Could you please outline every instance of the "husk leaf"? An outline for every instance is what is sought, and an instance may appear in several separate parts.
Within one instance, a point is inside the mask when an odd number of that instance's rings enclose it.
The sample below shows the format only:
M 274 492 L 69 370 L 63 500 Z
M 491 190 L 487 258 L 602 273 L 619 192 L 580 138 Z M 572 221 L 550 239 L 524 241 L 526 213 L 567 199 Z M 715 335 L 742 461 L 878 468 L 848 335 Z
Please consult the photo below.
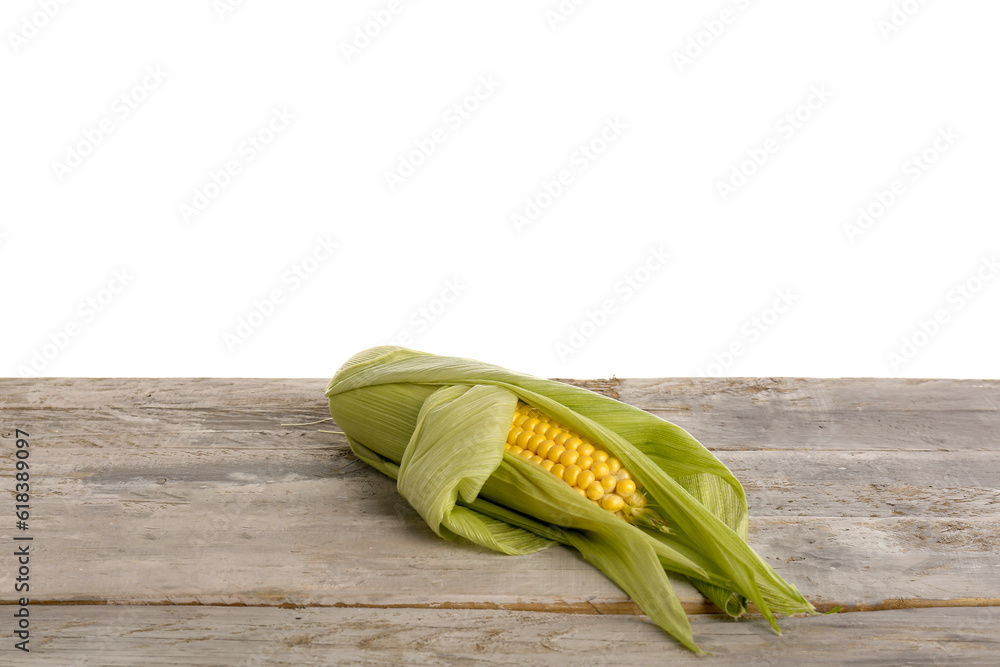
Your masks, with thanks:
M 355 455 L 396 480 L 399 489 L 435 532 L 448 539 L 463 538 L 505 554 L 529 553 L 558 542 L 572 546 L 620 586 L 661 627 L 696 652 L 689 624 L 663 568 L 687 576 L 712 602 L 734 617 L 744 612 L 749 598 L 777 631 L 773 613 L 813 613 L 812 606 L 747 546 L 748 516 L 743 487 L 722 463 L 684 430 L 636 408 L 571 385 L 529 376 L 469 359 L 442 357 L 395 347 L 379 347 L 357 354 L 338 371 L 327 388 L 331 414 L 347 435 Z M 653 509 L 669 525 L 669 532 L 631 525 L 594 505 L 538 466 L 503 451 L 506 436 L 518 398 L 592 439 L 619 459 L 645 489 Z

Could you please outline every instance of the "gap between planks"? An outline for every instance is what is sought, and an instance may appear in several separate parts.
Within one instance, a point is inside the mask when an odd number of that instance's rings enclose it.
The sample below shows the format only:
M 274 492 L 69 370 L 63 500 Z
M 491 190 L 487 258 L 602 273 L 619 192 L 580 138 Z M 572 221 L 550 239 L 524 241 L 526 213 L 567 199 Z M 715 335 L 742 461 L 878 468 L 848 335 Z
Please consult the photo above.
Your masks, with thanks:
M 327 604 L 317 603 L 296 604 L 287 602 L 276 604 L 258 603 L 190 602 L 177 602 L 169 600 L 148 601 L 80 600 L 42 600 L 32 599 L 31 606 L 133 606 L 220 607 L 298 609 L 314 608 L 353 609 L 409 609 L 518 611 L 594 615 L 642 615 L 640 608 L 634 602 L 602 603 L 585 602 L 560 604 L 544 603 L 507 603 L 471 602 L 455 603 L 447 602 L 424 604 L 416 603 L 394 604 L 338 603 Z M 878 604 L 866 604 L 846 605 L 830 602 L 811 601 L 818 613 L 828 613 L 835 609 L 840 613 L 876 612 L 909 609 L 952 608 L 979 608 L 1000 607 L 1000 598 L 982 598 L 974 597 L 945 600 L 906 599 L 888 599 Z M 707 600 L 701 603 L 681 602 L 684 611 L 690 615 L 720 615 L 722 611 Z M 744 617 L 753 618 L 762 617 L 751 602 Z M 0 606 L 16 606 L 18 601 L 0 601 Z

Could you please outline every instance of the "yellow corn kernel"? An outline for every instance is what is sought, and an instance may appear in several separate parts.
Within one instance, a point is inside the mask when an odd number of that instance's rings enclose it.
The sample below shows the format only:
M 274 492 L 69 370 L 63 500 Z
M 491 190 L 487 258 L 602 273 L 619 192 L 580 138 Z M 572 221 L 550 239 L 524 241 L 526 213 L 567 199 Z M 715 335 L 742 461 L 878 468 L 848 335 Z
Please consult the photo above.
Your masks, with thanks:
M 509 451 L 513 454 L 515 455 L 519 454 L 524 450 L 520 447 L 516 446 L 512 446 Z
M 562 478 L 566 467 L 562 464 L 558 463 L 554 463 L 554 464 L 550 470 L 550 472 L 558 477 Z
M 583 444 L 577 448 L 577 452 L 578 450 L 582 456 L 593 455 L 595 451 L 595 447 L 591 444 Z
M 521 456 L 529 460 L 535 456 L 536 456 L 534 453 L 527 449 L 523 449 L 519 454 Z
M 540 444 L 546 440 L 544 436 L 536 434 L 527 440 L 525 448 L 530 450 L 537 453 Z
M 616 512 L 620 510 L 625 506 L 625 502 L 623 498 L 616 494 L 612 493 L 605 496 L 604 497 L 601 502 L 601 507 L 606 510 L 613 512 Z
M 601 499 L 605 494 L 605 490 L 600 481 L 595 481 L 587 487 L 586 492 L 587 499 L 588 498 L 596 501 Z
M 541 457 L 536 454 L 534 454 L 530 459 L 533 463 L 540 464 L 545 460 Z
M 541 422 L 536 418 L 530 418 L 521 425 L 525 430 L 534 431 L 536 425 Z
M 624 497 L 628 497 L 635 493 L 636 488 L 633 480 L 626 478 L 622 479 L 619 473 L 616 489 L 617 493 Z
M 583 442 L 577 437 L 571 437 L 564 443 L 567 448 L 576 450 Z
M 558 444 L 566 445 L 564 444 L 573 437 L 572 434 L 566 431 L 563 431 L 552 439 Z
M 544 434 L 546 438 L 550 439 L 555 440 L 558 435 L 564 432 L 560 427 L 554 425 L 550 425 L 546 430 Z M 561 442 L 557 444 L 562 444 Z
M 561 445 L 555 445 L 549 449 L 547 456 L 550 460 L 558 461 L 564 452 L 567 451 L 565 447 Z
M 613 474 L 609 474 L 599 480 L 604 487 L 606 492 L 610 493 L 615 490 L 618 480 Z
M 513 427 L 509 432 L 507 439 L 507 443 L 511 445 L 516 444 L 516 439 L 522 430 L 518 427 Z
M 551 471 L 552 467 L 554 467 L 555 463 L 547 459 L 543 459 L 540 465 L 547 471 Z
M 621 468 L 621 462 L 617 459 L 613 457 L 610 457 L 605 461 L 609 467 L 610 472 L 613 474 L 618 472 Z
M 606 462 L 609 457 L 608 453 L 602 450 L 595 450 L 592 455 L 594 457 L 595 461 Z
M 564 481 L 572 486 L 576 486 L 581 469 L 578 465 L 567 465 L 563 473 L 562 478 Z
M 580 466 L 581 468 L 586 470 L 591 468 L 594 461 L 592 457 L 588 455 L 581 455 L 577 460 L 576 464 Z
M 544 458 L 547 458 L 548 452 L 556 444 L 550 440 L 546 440 L 539 444 L 538 448 L 537 453 Z
M 582 470 L 578 477 L 577 482 L 577 486 L 585 488 L 589 487 L 595 480 L 596 478 L 593 472 L 589 470 Z
M 513 425 L 516 426 L 521 427 L 526 420 L 528 419 L 527 415 L 519 411 L 515 413 L 513 421 Z
M 597 479 L 601 479 L 610 473 L 610 469 L 606 462 L 599 460 L 595 460 L 590 469 L 594 474 Z
M 565 465 L 569 466 L 575 464 L 579 458 L 579 454 L 577 451 L 570 449 L 566 449 L 559 458 L 559 462 Z
M 534 436 L 533 432 L 529 430 L 524 430 L 516 437 L 515 444 L 523 449 L 525 448 L 529 439 Z

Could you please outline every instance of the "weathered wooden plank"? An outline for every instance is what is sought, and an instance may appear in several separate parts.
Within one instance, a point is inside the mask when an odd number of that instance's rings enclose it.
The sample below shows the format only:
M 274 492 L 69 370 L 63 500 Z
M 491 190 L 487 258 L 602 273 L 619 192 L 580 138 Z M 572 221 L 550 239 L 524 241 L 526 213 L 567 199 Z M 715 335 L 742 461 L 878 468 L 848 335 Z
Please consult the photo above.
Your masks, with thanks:
M 308 608 L 303 609 L 104 605 L 100 606 L 35 606 L 31 612 L 36 624 L 29 654 L 13 653 L 9 638 L 0 651 L 0 661 L 22 664 L 99 665 L 360 665 L 408 664 L 435 665 L 565 664 L 792 665 L 895 664 L 918 665 L 994 665 L 1000 649 L 996 629 L 1000 623 L 1000 608 L 919 609 L 842 614 L 782 620 L 783 636 L 774 635 L 760 618 L 732 621 L 714 615 L 691 618 L 695 639 L 712 656 L 697 656 L 683 649 L 644 617 L 573 615 L 509 611 Z
M 685 428 L 711 449 L 718 451 L 758 450 L 899 451 L 1000 451 L 999 415 L 985 412 L 949 413 L 916 410 L 896 413 L 786 413 L 742 408 L 695 415 L 675 415 L 655 408 L 652 412 Z M 114 407 L 66 409 L 3 408 L 6 424 L 42 424 L 51 446 L 76 442 L 71 438 L 84 438 L 83 444 L 99 444 L 102 438 L 112 434 L 130 437 L 137 446 L 149 440 L 169 447 L 180 438 L 194 438 L 206 444 L 242 442 L 244 446 L 253 447 L 256 441 L 244 436 L 263 431 L 271 432 L 282 428 L 290 436 L 305 437 L 306 430 L 281 425 L 324 419 L 325 405 L 313 401 L 309 409 L 275 408 L 131 408 Z M 329 421 L 325 429 L 336 429 Z
M 805 451 L 718 451 L 718 455 L 744 484 L 754 516 L 927 516 L 965 518 L 981 511 L 1000 513 L 1000 451 L 947 452 Z M 244 430 L 197 431 L 182 435 L 170 432 L 169 425 L 159 432 L 154 422 L 144 434 L 118 432 L 110 424 L 90 433 L 90 420 L 82 420 L 75 433 L 36 432 L 36 446 L 52 458 L 45 472 L 75 478 L 92 478 L 94 483 L 156 477 L 176 481 L 254 481 L 310 479 L 357 473 L 363 469 L 352 456 L 342 435 L 320 431 L 330 426 L 284 427 L 261 421 Z M 13 450 L 0 451 L 0 461 L 12 458 Z M 228 421 L 238 424 L 238 415 L 229 412 Z
M 1000 605 L 1000 517 L 970 519 L 896 518 L 859 520 L 851 518 L 761 518 L 751 523 L 750 542 L 761 556 L 787 579 L 795 583 L 814 602 L 840 604 L 846 608 L 892 607 L 898 599 L 915 604 L 929 600 L 983 599 Z
M 929 450 L 934 451 L 991 450 L 1000 449 L 1000 381 L 974 380 L 938 380 L 747 378 L 695 379 L 588 381 L 576 382 L 648 410 L 685 428 L 711 449 Z M 179 433 L 212 433 L 223 439 L 240 429 L 239 420 L 246 419 L 245 430 L 326 417 L 323 393 L 326 379 L 64 379 L 0 380 L 0 404 L 11 419 L 32 422 L 38 409 L 87 410 L 86 416 L 65 416 L 51 429 L 77 434 L 83 421 L 91 436 L 99 436 L 104 426 L 143 435 L 150 423 L 159 423 L 162 429 Z
M 70 409 L 4 409 L 4 426 L 19 427 L 29 431 L 40 429 L 47 448 L 79 447 L 132 448 L 206 448 L 236 447 L 243 448 L 286 446 L 291 442 L 276 440 L 283 437 L 294 438 L 296 447 L 312 446 L 323 449 L 333 444 L 346 445 L 346 439 L 320 430 L 338 430 L 336 424 L 329 420 L 312 428 L 284 425 L 324 419 L 323 413 L 272 409 L 227 408 L 215 410 L 199 408 L 125 408 L 110 406 L 102 408 Z M 266 439 L 256 437 L 265 433 L 270 437 Z
M 822 412 L 788 412 L 758 408 L 741 408 L 725 411 L 718 410 L 694 414 L 682 414 L 651 408 L 651 413 L 682 426 L 711 450 L 785 450 L 898 451 L 905 450 L 928 451 L 982 451 L 999 449 L 1000 436 L 997 413 L 981 411 L 949 412 L 913 410 L 909 411 Z
M 619 399 L 683 426 L 709 447 L 715 449 L 824 449 L 883 450 L 920 449 L 936 451 L 999 449 L 1000 441 L 1000 381 L 935 379 L 922 380 L 882 379 L 719 378 L 714 380 L 696 379 L 637 379 L 622 381 L 616 390 Z
M 64 449 L 50 459 L 36 439 L 34 464 L 38 471 L 32 523 L 39 558 L 49 572 L 40 585 L 40 599 L 271 604 L 322 604 L 496 606 L 526 609 L 598 606 L 606 610 L 635 607 L 603 576 L 563 547 L 530 556 L 507 557 L 439 540 L 397 494 L 393 483 L 339 450 L 283 448 L 159 449 Z M 936 488 L 927 453 L 900 453 L 892 462 L 884 452 L 861 455 L 875 471 L 859 475 L 858 466 L 832 452 L 813 453 L 815 464 L 780 470 L 789 455 L 776 452 L 742 452 L 742 477 L 759 501 L 752 505 L 752 545 L 778 570 L 818 603 L 877 606 L 893 599 L 926 600 L 1000 596 L 1000 517 L 997 510 L 997 468 L 978 465 L 987 453 L 961 453 L 952 484 Z M 677 590 L 689 611 L 704 611 L 703 598 L 683 581 Z M 908 490 L 909 510 L 890 487 L 871 489 L 894 475 Z M 0 599 L 9 600 L 9 588 L 0 583 Z M 963 476 L 982 486 L 962 487 Z
M 323 419 L 324 406 L 310 411 L 253 410 L 192 410 L 148 408 L 137 414 L 118 409 L 58 410 L 54 411 L 3 409 L 5 436 L 9 437 L 12 427 L 42 429 L 49 447 L 98 446 L 110 440 L 128 447 L 167 448 L 194 445 L 202 448 L 225 447 L 274 447 L 274 441 L 255 437 L 262 433 L 294 438 L 299 446 L 327 447 L 332 443 L 345 442 L 319 430 L 337 430 L 332 421 L 311 428 L 282 425 Z M 834 415 L 804 419 L 799 417 L 771 416 L 765 424 L 760 416 L 717 413 L 699 425 L 680 419 L 674 419 L 715 452 L 742 451 L 930 451 L 935 452 L 1000 451 L 1000 436 L 992 435 L 993 422 L 973 425 L 962 415 L 934 418 L 931 426 L 925 414 L 913 414 L 902 420 L 894 419 L 873 425 L 856 422 L 851 433 L 845 424 L 824 428 L 820 422 L 838 418 Z M 761 429 L 767 430 L 763 435 L 749 435 Z
M 765 378 L 737 377 L 733 378 L 644 378 L 620 380 L 611 388 L 620 400 L 645 409 L 661 409 L 679 411 L 710 411 L 716 408 L 747 404 L 784 411 L 836 412 L 858 410 L 905 411 L 915 409 L 946 412 L 961 411 L 996 411 L 1000 405 L 1000 380 L 980 379 L 814 378 L 769 377 Z
M 143 408 L 193 408 L 216 409 L 227 408 L 298 409 L 303 407 L 303 403 L 324 405 L 323 395 L 329 378 L 61 378 L 2 378 L 0 382 L 0 406 L 11 408 L 99 409 L 114 406 L 124 409 Z
M 773 452 L 728 452 L 722 457 L 745 486 L 752 517 L 782 516 L 849 517 L 949 517 L 961 519 L 978 516 L 996 516 L 1000 507 L 1000 453 L 954 453 L 943 459 L 926 453 L 816 453 L 807 461 L 796 461 L 795 470 L 789 470 L 787 455 Z M 280 483 L 337 476 L 368 479 L 374 475 L 343 449 L 256 448 L 248 450 L 230 448 L 203 450 L 176 447 L 171 449 L 96 451 L 90 448 L 65 450 L 45 470 L 57 479 L 87 479 L 92 488 L 106 486 L 106 493 L 116 493 L 122 485 L 151 480 L 164 483 L 211 482 L 215 484 Z
M 928 517 L 964 519 L 977 516 L 988 517 L 1000 514 L 1000 454 L 989 452 L 951 453 L 947 457 L 923 452 L 813 453 L 799 455 L 790 471 L 787 454 L 776 452 L 723 452 L 721 458 L 745 485 L 752 517 Z M 88 492 L 102 487 L 99 493 L 114 494 L 123 488 L 135 488 L 135 483 L 156 482 L 151 491 L 160 491 L 168 481 L 175 490 L 183 483 L 208 482 L 219 485 L 250 483 L 276 483 L 334 477 L 367 479 L 374 475 L 342 448 L 231 448 L 207 449 L 174 447 L 167 449 L 115 448 L 111 442 L 103 449 L 65 449 L 55 459 L 46 460 L 45 476 L 51 476 L 53 493 L 66 481 L 88 480 Z M 0 456 L 0 461 L 11 459 L 9 451 Z M 39 485 L 43 498 L 47 489 Z
M 685 428 L 713 451 L 799 450 L 812 451 L 1000 451 L 1000 415 L 989 413 L 942 413 L 938 412 L 880 413 L 876 416 L 841 413 L 769 413 L 759 410 L 732 410 L 700 415 L 673 415 L 656 409 L 651 412 Z M 108 436 L 128 438 L 129 445 L 170 447 L 193 439 L 204 446 L 226 445 L 252 447 L 261 444 L 252 435 L 262 432 L 280 432 L 323 447 L 331 439 L 317 435 L 318 429 L 334 430 L 338 427 L 331 421 L 310 430 L 282 425 L 319 420 L 327 415 L 325 405 L 313 403 L 310 409 L 191 408 L 126 408 L 45 409 L 3 408 L 5 427 L 40 425 L 52 447 L 79 444 L 99 445 Z
M 1000 516 L 1000 451 L 950 452 L 819 451 L 807 452 L 761 451 L 721 451 L 716 454 L 742 482 L 752 516 L 881 517 L 949 517 L 958 518 Z
M 185 482 L 151 476 L 129 479 L 84 477 L 48 482 L 50 491 L 39 491 L 32 520 L 33 548 L 39 567 L 34 597 L 40 600 L 248 604 L 339 604 L 432 606 L 437 605 L 536 608 L 585 607 L 596 604 L 633 606 L 612 583 L 567 549 L 557 548 L 526 557 L 506 557 L 477 547 L 446 542 L 435 536 L 397 493 L 392 482 L 366 469 L 342 478 L 254 480 L 254 472 L 247 467 L 246 477 L 217 482 L 201 479 Z M 13 598 L 6 571 L 0 571 L 0 601 Z M 696 609 L 704 607 L 698 594 L 686 584 L 685 597 Z M 9 529 L 0 534 L 0 541 L 10 540 Z
M 997 411 L 1000 407 L 1000 380 L 853 378 L 680 378 L 589 380 L 562 380 L 611 396 L 644 409 L 694 413 L 745 406 L 786 411 L 845 412 L 864 410 L 906 411 L 915 409 L 944 412 L 965 411 Z M 5 378 L 0 381 L 0 404 L 7 408 L 99 408 L 111 405 L 126 407 L 147 407 L 220 408 L 224 407 L 303 408 L 303 402 L 323 401 L 322 396 L 330 377 L 314 378 Z

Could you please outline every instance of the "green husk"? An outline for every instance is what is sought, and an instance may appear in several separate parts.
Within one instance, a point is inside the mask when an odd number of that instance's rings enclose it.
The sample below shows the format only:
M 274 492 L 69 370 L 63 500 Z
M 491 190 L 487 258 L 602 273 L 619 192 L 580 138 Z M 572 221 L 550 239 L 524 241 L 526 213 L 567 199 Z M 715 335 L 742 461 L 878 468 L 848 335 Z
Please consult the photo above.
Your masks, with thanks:
M 749 599 L 778 632 L 774 614 L 815 613 L 813 607 L 747 545 L 748 515 L 743 487 L 722 463 L 683 429 L 643 411 L 586 390 L 467 359 L 440 356 L 387 346 L 368 349 L 349 360 L 332 379 L 326 391 L 331 413 L 359 458 L 397 481 L 399 491 L 441 538 L 464 539 L 505 554 L 526 554 L 560 543 L 573 547 L 623 589 L 650 618 L 692 651 L 700 652 L 665 569 L 685 576 L 718 607 L 734 617 L 744 613 Z M 629 524 L 589 502 L 543 469 L 503 450 L 517 399 L 535 407 L 598 443 L 621 461 L 645 489 L 651 508 L 670 528 L 666 531 Z

